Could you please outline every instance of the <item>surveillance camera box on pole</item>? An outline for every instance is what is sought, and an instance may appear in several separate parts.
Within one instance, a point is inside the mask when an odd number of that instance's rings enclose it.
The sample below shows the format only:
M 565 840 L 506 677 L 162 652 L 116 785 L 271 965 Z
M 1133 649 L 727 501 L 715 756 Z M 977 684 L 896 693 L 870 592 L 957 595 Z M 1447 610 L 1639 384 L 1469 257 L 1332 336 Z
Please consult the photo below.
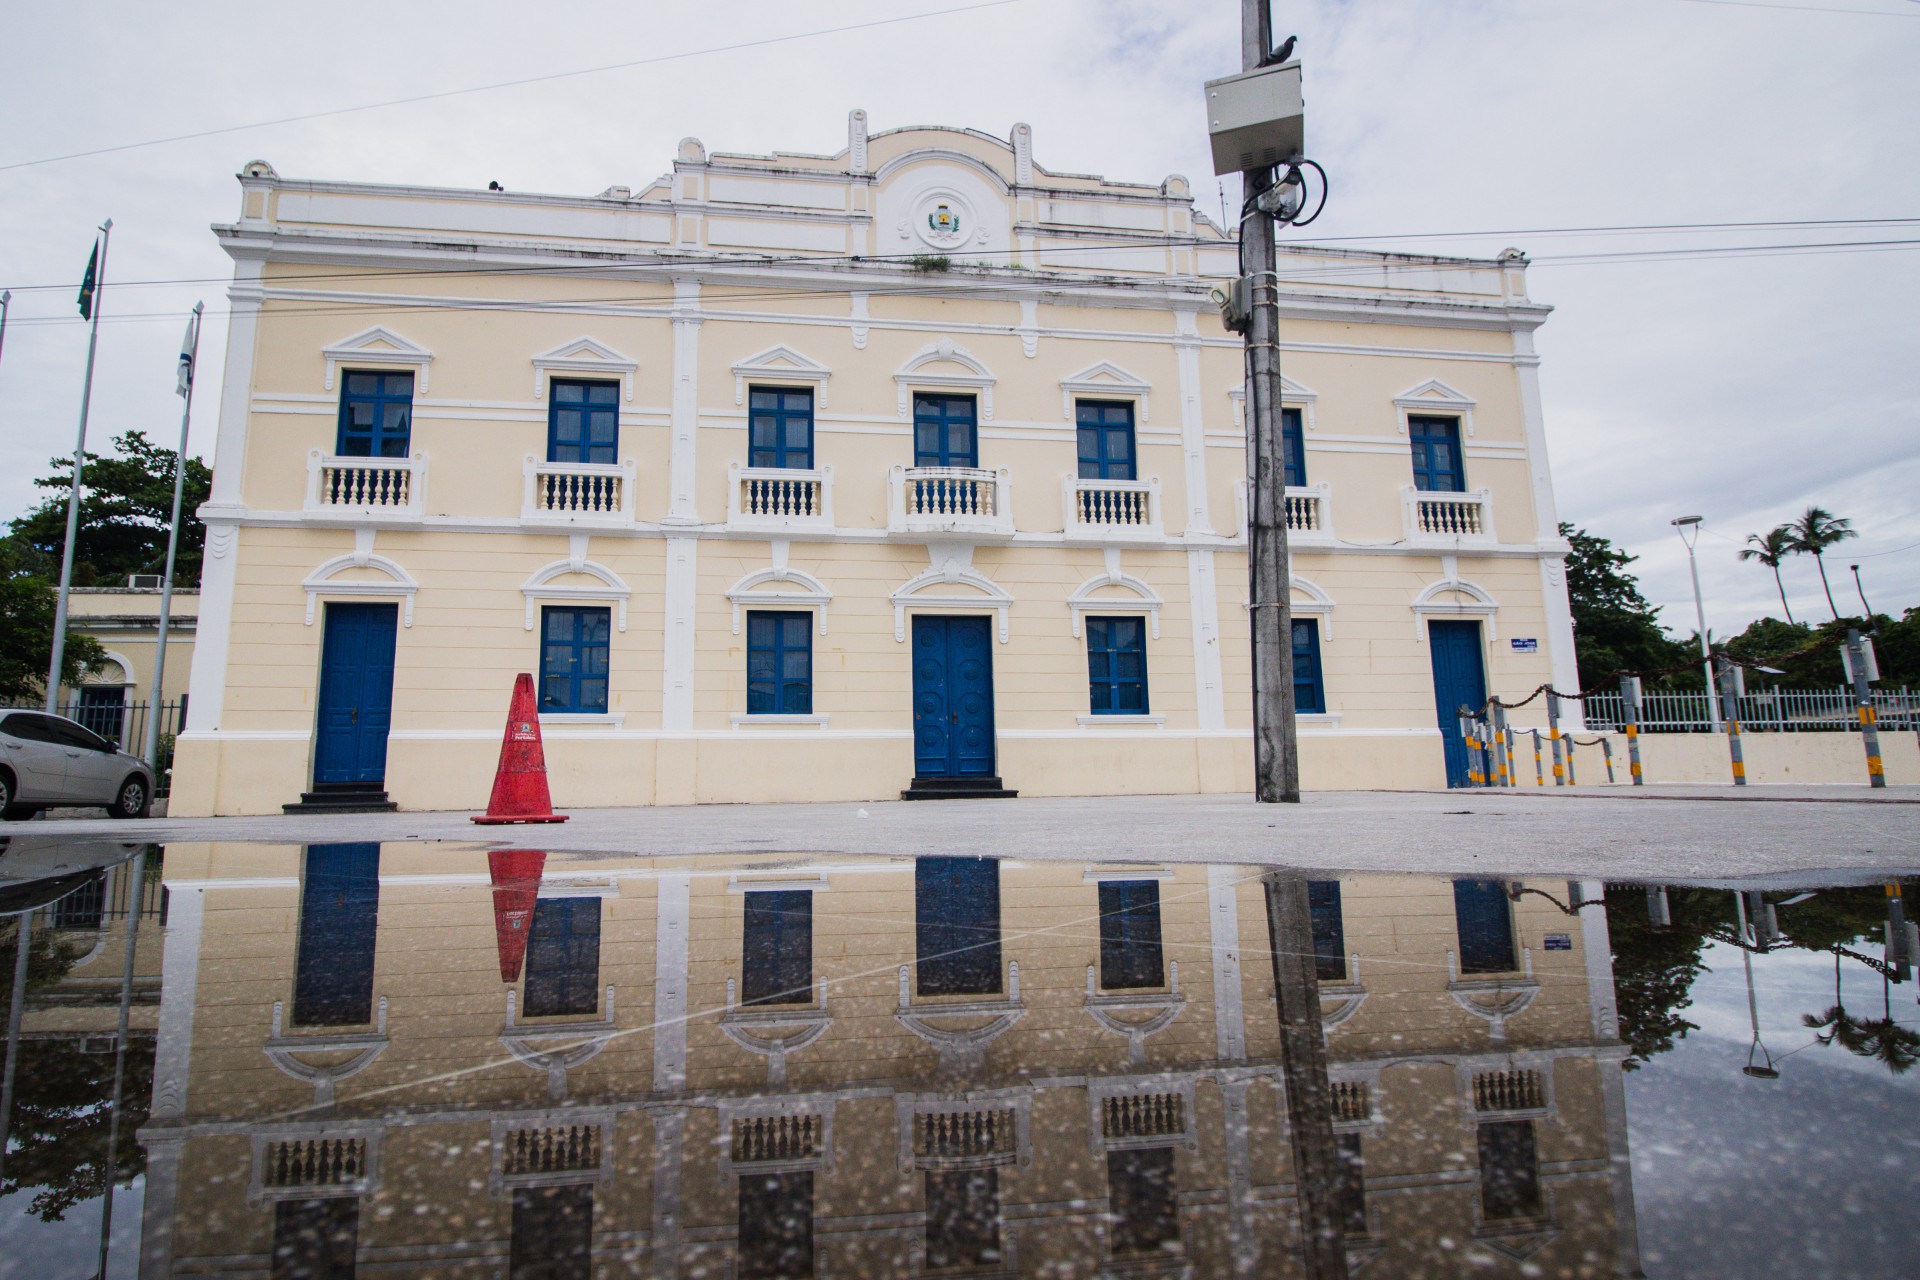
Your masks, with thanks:
M 1212 154 L 1216 175 L 1279 166 L 1304 151 L 1304 112 L 1300 64 L 1297 60 L 1210 81 L 1206 85 Z

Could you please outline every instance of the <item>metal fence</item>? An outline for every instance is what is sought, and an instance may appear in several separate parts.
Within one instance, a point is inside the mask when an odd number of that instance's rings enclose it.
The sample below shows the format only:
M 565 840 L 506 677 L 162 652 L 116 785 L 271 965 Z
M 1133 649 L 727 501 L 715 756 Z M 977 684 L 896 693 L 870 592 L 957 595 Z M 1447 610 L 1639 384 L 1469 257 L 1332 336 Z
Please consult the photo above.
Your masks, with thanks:
M 73 719 L 128 751 L 138 755 L 144 747 L 147 717 L 152 710 L 151 703 L 90 696 L 83 694 L 65 700 L 54 709 L 57 714 Z M 163 737 L 177 735 L 183 725 L 187 699 L 159 703 L 160 732 Z M 44 710 L 44 703 L 38 700 L 18 700 L 0 704 L 0 710 L 24 709 Z
M 1737 700 L 1741 731 L 1823 732 L 1860 730 L 1853 693 L 1842 686 L 1831 689 L 1767 689 L 1747 692 Z M 1708 694 L 1703 691 L 1682 692 L 1648 691 L 1640 696 L 1638 713 L 1641 732 L 1712 732 L 1713 726 Z M 1920 730 L 1920 692 L 1904 688 L 1874 691 L 1873 698 L 1879 728 L 1884 731 Z M 1586 725 L 1593 730 L 1617 730 L 1625 724 L 1622 697 L 1618 692 L 1593 694 L 1585 699 Z

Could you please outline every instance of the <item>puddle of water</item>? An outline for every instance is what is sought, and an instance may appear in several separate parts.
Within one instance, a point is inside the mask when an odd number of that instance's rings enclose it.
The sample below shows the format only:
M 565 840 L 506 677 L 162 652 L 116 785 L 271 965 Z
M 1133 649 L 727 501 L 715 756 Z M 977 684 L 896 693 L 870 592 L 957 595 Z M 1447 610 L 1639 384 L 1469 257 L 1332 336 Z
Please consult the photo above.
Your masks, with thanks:
M 556 854 L 464 844 L 103 846 L 14 841 L 0 864 L 0 996 L 9 999 L 0 1271 L 96 1275 L 105 1227 L 108 1276 L 241 1272 L 291 1278 L 450 1272 L 535 1277 L 1436 1275 L 1885 1276 L 1910 1274 L 1920 1020 L 1887 923 L 1920 889 L 1814 882 L 1739 894 L 1726 887 L 1360 875 L 1309 879 L 1249 866 L 1155 863 L 1149 851 L 1111 862 L 778 855 L 672 859 Z M 103 1224 L 108 1169 L 120 1189 Z

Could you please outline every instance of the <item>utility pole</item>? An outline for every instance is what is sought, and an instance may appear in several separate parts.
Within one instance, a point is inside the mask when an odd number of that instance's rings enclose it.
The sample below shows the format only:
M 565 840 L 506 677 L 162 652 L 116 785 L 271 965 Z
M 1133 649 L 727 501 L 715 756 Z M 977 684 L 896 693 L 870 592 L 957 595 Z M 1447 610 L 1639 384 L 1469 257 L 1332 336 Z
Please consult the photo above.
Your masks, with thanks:
M 1696 608 L 1698 638 L 1704 673 L 1710 723 L 1713 732 L 1722 732 L 1723 724 L 1716 691 L 1715 673 L 1705 619 L 1703 601 L 1695 554 L 1695 546 L 1702 517 L 1691 515 L 1671 520 L 1688 551 L 1692 584 Z
M 1239 227 L 1243 275 L 1251 284 L 1250 324 L 1245 338 L 1250 480 L 1249 575 L 1256 800 L 1264 803 L 1298 803 L 1300 798 L 1293 664 L 1289 556 L 1285 515 L 1285 480 L 1279 348 L 1276 229 L 1272 218 L 1255 203 L 1276 185 L 1274 167 L 1244 169 L 1243 213 Z M 1242 72 L 1258 70 L 1273 49 L 1270 0 L 1242 0 Z

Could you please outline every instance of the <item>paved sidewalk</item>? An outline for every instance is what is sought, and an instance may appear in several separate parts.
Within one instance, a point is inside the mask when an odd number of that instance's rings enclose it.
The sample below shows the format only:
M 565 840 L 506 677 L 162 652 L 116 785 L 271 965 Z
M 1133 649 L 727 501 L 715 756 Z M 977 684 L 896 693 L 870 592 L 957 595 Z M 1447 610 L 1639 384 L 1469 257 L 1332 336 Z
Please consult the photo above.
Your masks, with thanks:
M 565 825 L 477 828 L 463 812 L 112 821 L 102 818 L 63 818 L 0 826 L 0 835 L 293 844 L 359 841 L 450 840 L 571 852 L 679 856 L 712 853 L 972 854 L 1004 857 L 1260 863 L 1322 870 L 1561 875 L 1627 879 L 1785 877 L 1822 870 L 1867 878 L 1876 872 L 1920 872 L 1920 786 L 1873 792 L 1864 787 L 1648 787 L 1642 789 L 1586 787 L 1542 790 L 1312 793 L 1297 806 L 1257 805 L 1247 796 L 1143 796 L 852 804 L 707 806 L 576 810 Z

